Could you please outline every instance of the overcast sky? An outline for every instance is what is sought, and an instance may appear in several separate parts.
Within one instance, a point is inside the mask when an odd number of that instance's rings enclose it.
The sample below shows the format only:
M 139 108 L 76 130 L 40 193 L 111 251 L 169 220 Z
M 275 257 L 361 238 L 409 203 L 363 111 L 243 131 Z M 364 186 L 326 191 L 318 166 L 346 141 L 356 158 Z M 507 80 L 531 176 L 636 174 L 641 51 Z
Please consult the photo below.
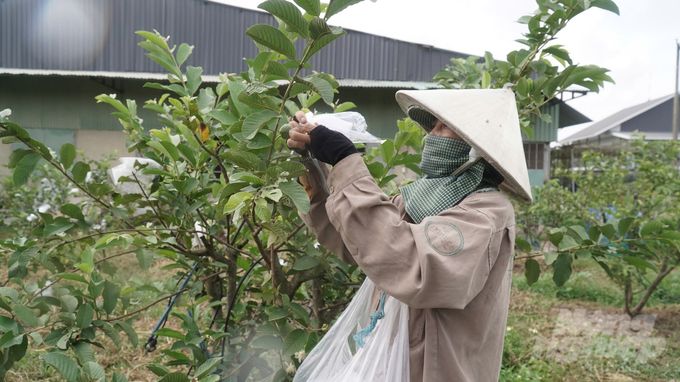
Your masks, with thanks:
M 581 99 L 569 101 L 570 105 L 595 121 L 606 117 L 623 108 L 673 93 L 675 85 L 676 39 L 680 38 L 680 0 L 615 0 L 620 9 L 621 16 L 599 9 L 592 9 L 576 17 L 562 32 L 557 42 L 565 46 L 575 63 L 596 65 L 610 69 L 615 85 L 607 84 L 601 94 L 591 94 Z M 515 23 L 522 15 L 531 14 L 537 7 L 534 0 L 377 0 L 377 2 L 364 1 L 331 18 L 329 23 L 347 28 L 475 55 L 490 51 L 496 58 L 504 58 L 508 52 L 524 46 L 515 42 L 526 29 L 526 25 Z M 215 0 L 224 3 L 255 9 L 260 0 Z

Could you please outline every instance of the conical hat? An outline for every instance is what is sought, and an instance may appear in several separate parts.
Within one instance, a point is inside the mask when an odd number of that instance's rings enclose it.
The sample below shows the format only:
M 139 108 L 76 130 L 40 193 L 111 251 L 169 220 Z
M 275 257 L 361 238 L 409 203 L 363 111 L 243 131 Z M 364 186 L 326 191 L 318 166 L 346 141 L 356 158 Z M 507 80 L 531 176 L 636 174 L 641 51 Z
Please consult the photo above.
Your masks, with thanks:
M 532 199 L 516 103 L 514 93 L 509 89 L 463 90 L 438 89 L 432 90 L 398 91 L 396 98 L 403 111 L 426 131 L 432 130 L 432 116 L 440 120 L 454 131 L 476 151 L 506 179 L 500 186 L 503 191 L 521 202 L 531 203 Z

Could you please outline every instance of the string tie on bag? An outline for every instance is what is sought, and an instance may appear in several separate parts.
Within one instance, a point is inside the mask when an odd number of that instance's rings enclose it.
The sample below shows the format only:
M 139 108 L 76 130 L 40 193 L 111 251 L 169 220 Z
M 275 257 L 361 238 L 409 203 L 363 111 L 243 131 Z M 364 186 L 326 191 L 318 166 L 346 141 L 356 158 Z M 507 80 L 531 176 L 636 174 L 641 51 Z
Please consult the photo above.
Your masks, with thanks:
M 380 302 L 378 310 L 370 315 L 370 321 L 368 326 L 360 331 L 353 337 L 357 345 L 362 349 L 365 344 L 364 337 L 369 335 L 374 329 L 376 325 L 378 320 L 382 319 L 385 315 L 384 310 L 384 306 L 386 297 L 386 293 L 384 291 L 381 295 Z

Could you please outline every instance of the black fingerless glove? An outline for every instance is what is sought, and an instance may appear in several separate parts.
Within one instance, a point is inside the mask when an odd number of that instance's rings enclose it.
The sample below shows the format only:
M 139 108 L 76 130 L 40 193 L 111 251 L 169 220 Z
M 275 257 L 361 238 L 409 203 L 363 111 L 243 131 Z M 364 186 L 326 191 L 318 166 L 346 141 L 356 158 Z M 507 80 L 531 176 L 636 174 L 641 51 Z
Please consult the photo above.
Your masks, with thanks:
M 328 128 L 320 124 L 312 130 L 309 134 L 310 139 L 309 150 L 315 158 L 323 162 L 334 166 L 343 159 L 350 155 L 358 152 L 351 140 L 344 135 Z

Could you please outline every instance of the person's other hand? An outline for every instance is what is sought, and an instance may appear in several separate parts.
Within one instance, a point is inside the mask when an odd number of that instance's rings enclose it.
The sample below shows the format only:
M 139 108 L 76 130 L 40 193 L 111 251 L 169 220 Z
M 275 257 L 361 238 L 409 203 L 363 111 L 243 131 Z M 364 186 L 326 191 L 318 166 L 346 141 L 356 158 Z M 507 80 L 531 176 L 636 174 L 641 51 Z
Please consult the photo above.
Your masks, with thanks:
M 299 111 L 295 113 L 295 118 L 298 122 L 294 120 L 289 123 L 294 128 L 289 131 L 289 138 L 287 141 L 287 146 L 292 149 L 300 149 L 304 147 L 310 143 L 310 137 L 308 134 L 319 124 L 308 123 L 304 111 Z

